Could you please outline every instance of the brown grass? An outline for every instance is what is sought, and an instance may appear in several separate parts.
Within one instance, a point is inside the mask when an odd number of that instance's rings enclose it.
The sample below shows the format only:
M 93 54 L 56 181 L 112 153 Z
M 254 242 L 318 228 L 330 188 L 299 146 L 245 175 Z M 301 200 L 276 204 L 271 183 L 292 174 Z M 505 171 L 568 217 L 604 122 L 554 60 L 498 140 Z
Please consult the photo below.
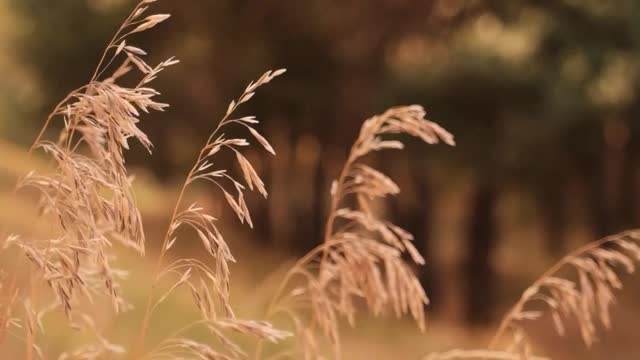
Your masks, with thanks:
M 108 45 L 88 84 L 71 92 L 52 111 L 30 150 L 43 150 L 51 159 L 51 170 L 47 173 L 31 172 L 18 181 L 17 190 L 30 189 L 39 194 L 41 212 L 55 221 L 58 227 L 49 239 L 27 239 L 11 234 L 3 243 L 4 248 L 14 245 L 19 248 L 30 261 L 34 269 L 28 283 L 21 291 L 19 297 L 24 306 L 27 326 L 27 357 L 31 358 L 31 349 L 35 347 L 34 339 L 38 332 L 43 332 L 41 319 L 49 312 L 61 307 L 73 327 L 93 329 L 97 336 L 98 342 L 89 348 L 71 352 L 77 358 L 90 354 L 119 353 L 125 349 L 108 343 L 94 328 L 92 318 L 78 307 L 82 300 L 92 302 L 94 297 L 108 296 L 116 313 L 131 308 L 122 296 L 119 283 L 127 273 L 112 266 L 114 255 L 111 249 L 113 243 L 118 242 L 144 255 L 145 238 L 140 215 L 125 164 L 124 155 L 131 139 L 135 139 L 150 151 L 152 145 L 144 133 L 139 130 L 140 114 L 162 110 L 169 105 L 153 100 L 160 93 L 148 86 L 166 68 L 178 62 L 170 58 L 151 68 L 142 58 L 144 51 L 127 43 L 131 35 L 151 28 L 170 17 L 162 14 L 143 17 L 147 5 L 153 1 L 145 0 L 138 5 L 116 33 Z M 62 121 L 63 127 L 56 140 L 46 140 L 47 129 L 52 121 Z M 137 86 L 129 87 L 120 85 L 118 80 L 131 72 L 138 73 Z M 35 289 L 40 281 L 51 289 L 51 295 Z M 122 64 L 114 69 L 111 65 L 120 60 Z
M 509 348 L 526 358 L 530 355 L 531 347 L 523 323 L 539 319 L 546 312 L 551 314 L 558 335 L 565 335 L 565 321 L 573 319 L 577 322 L 582 338 L 588 347 L 598 340 L 597 330 L 600 325 L 607 329 L 611 328 L 610 308 L 615 302 L 614 290 L 621 289 L 623 285 L 617 271 L 621 270 L 632 274 L 635 270 L 635 262 L 640 261 L 640 232 L 634 230 L 616 234 L 588 244 L 563 257 L 560 261 L 546 271 L 543 275 L 524 291 L 523 295 L 504 317 L 489 347 L 496 348 L 504 336 L 511 332 Z M 577 276 L 577 280 L 567 279 L 563 274 L 564 270 L 571 271 Z
M 322 334 L 332 343 L 335 357 L 340 358 L 339 318 L 344 317 L 354 327 L 358 300 L 364 300 L 370 312 L 376 315 L 390 309 L 398 316 L 409 313 L 414 317 L 420 329 L 425 330 L 424 306 L 428 303 L 428 299 L 412 268 L 402 257 L 406 252 L 414 263 L 424 265 L 424 260 L 412 244 L 413 235 L 380 217 L 374 210 L 372 201 L 399 193 L 399 187 L 386 175 L 362 163 L 362 158 L 373 152 L 388 149 L 403 149 L 401 141 L 384 139 L 384 135 L 404 133 L 417 137 L 430 145 L 442 141 L 452 145 L 454 137 L 436 124 L 424 119 L 425 113 L 420 105 L 394 108 L 365 121 L 338 179 L 331 184 L 331 204 L 323 242 L 295 264 L 286 274 L 267 311 L 268 318 L 279 312 L 287 313 L 294 325 L 306 359 L 317 358 L 322 352 L 316 338 L 317 332 Z M 290 284 L 295 276 L 303 280 L 303 285 L 295 286 Z M 310 309 L 309 314 L 297 309 Z
M 526 329 L 526 323 L 540 319 L 548 313 L 552 318 L 555 330 L 559 336 L 564 336 L 566 332 L 565 322 L 572 320 L 576 322 L 584 343 L 590 348 L 598 339 L 597 332 L 599 327 L 612 328 L 610 308 L 615 302 L 615 290 L 622 289 L 623 284 L 619 275 L 621 271 L 631 274 L 636 270 L 635 262 L 640 262 L 640 230 L 631 230 L 612 235 L 587 244 L 566 255 L 546 271 L 524 291 L 521 297 L 503 317 L 487 349 L 473 350 L 453 350 L 449 352 L 429 354 L 425 359 L 435 360 L 456 359 L 541 359 L 533 354 L 533 347 Z
M 269 152 L 276 155 L 269 142 L 252 127 L 259 122 L 254 116 L 231 118 L 238 107 L 253 97 L 255 91 L 286 71 L 282 69 L 274 72 L 268 71 L 257 80 L 249 84 L 241 96 L 230 103 L 226 113 L 201 150 L 180 191 L 171 219 L 169 227 L 163 240 L 147 302 L 140 338 L 142 346 L 152 312 L 177 288 L 182 286 L 190 288 L 196 307 L 201 311 L 201 320 L 185 327 L 180 333 L 195 326 L 206 326 L 228 351 L 226 355 L 215 351 L 207 345 L 187 339 L 176 338 L 177 334 L 164 341 L 145 358 L 161 358 L 165 356 L 176 357 L 184 354 L 185 348 L 196 357 L 240 359 L 246 355 L 238 345 L 223 335 L 224 330 L 229 329 L 275 342 L 290 335 L 286 332 L 276 330 L 268 323 L 236 319 L 229 299 L 230 275 L 228 263 L 236 261 L 216 224 L 216 219 L 195 203 L 185 207 L 182 203 L 185 194 L 191 184 L 196 181 L 206 181 L 212 183 L 223 195 L 242 223 L 246 221 L 249 226 L 253 226 L 250 213 L 245 201 L 246 187 L 257 190 L 266 198 L 267 192 L 262 181 L 251 164 L 240 152 L 241 147 L 250 146 L 249 142 L 243 138 L 227 138 L 223 131 L 230 126 L 242 126 Z M 179 259 L 167 265 L 162 263 L 165 256 L 178 239 L 178 232 L 183 228 L 191 229 L 197 234 L 207 252 L 212 258 L 215 267 L 194 258 Z M 240 180 L 226 169 L 215 168 L 211 159 L 221 151 L 228 151 L 234 153 L 243 180 Z M 159 280 L 167 276 L 173 276 L 177 278 L 176 282 L 158 298 L 154 300 L 154 290 Z M 222 308 L 216 311 L 217 303 Z
M 53 163 L 51 172 L 46 174 L 29 173 L 19 181 L 17 189 L 33 188 L 40 194 L 42 213 L 53 218 L 58 225 L 58 231 L 50 240 L 25 239 L 13 234 L 4 240 L 3 247 L 17 246 L 35 266 L 34 275 L 22 292 L 10 290 L 10 299 L 3 302 L 7 319 L 3 331 L 20 325 L 19 320 L 10 316 L 17 299 L 24 303 L 27 328 L 27 357 L 31 358 L 31 348 L 35 349 L 40 357 L 45 357 L 35 343 L 36 334 L 44 332 L 41 319 L 49 312 L 61 307 L 73 327 L 90 328 L 96 335 L 96 343 L 61 355 L 61 358 L 93 358 L 124 353 L 124 348 L 110 343 L 101 336 L 89 314 L 81 310 L 80 302 L 104 295 L 110 298 L 116 312 L 128 310 L 130 306 L 121 294 L 119 282 L 127 272 L 112 267 L 113 258 L 112 243 L 116 241 L 145 255 L 145 240 L 142 222 L 125 164 L 124 155 L 131 139 L 138 140 L 148 151 L 152 150 L 152 143 L 137 126 L 141 114 L 152 110 L 161 111 L 169 105 L 152 100 L 160 93 L 150 87 L 154 79 L 166 68 L 179 62 L 171 58 L 153 67 L 144 62 L 145 51 L 130 44 L 131 35 L 148 30 L 170 17 L 164 13 L 142 17 L 153 0 L 144 0 L 136 6 L 109 43 L 89 83 L 72 92 L 55 107 L 35 141 L 32 150 L 40 149 L 50 155 Z M 249 100 L 257 89 L 285 71 L 266 72 L 256 83 L 250 84 L 238 100 L 231 103 L 226 114 L 203 148 L 187 178 L 177 201 L 157 262 L 140 335 L 140 342 L 143 347 L 146 328 L 154 310 L 178 287 L 189 288 L 202 315 L 202 320 L 187 326 L 146 354 L 134 352 L 134 357 L 159 358 L 188 353 L 194 357 L 239 358 L 244 354 L 237 345 L 224 335 L 224 331 L 235 331 L 276 342 L 289 334 L 273 329 L 268 323 L 235 319 L 229 301 L 229 275 L 228 262 L 234 260 L 213 218 L 195 204 L 184 207 L 182 201 L 188 185 L 198 180 L 208 180 L 220 189 L 241 220 L 251 224 L 251 218 L 244 199 L 245 186 L 259 191 L 266 196 L 264 185 L 249 162 L 240 153 L 239 148 L 250 144 L 244 139 L 227 139 L 221 131 L 228 125 L 243 125 L 264 148 L 273 153 L 271 146 L 251 125 L 258 123 L 254 117 L 230 118 L 239 105 Z M 174 243 L 181 228 L 192 228 L 202 240 L 207 251 L 213 258 L 214 267 L 196 259 L 181 259 L 167 265 L 163 264 L 164 256 Z M 222 169 L 213 170 L 208 159 L 222 150 L 235 152 L 244 180 L 244 185 Z M 206 326 L 222 344 L 228 355 L 192 340 L 176 337 L 195 325 Z M 56 141 L 45 140 L 49 123 L 60 119 L 64 126 Z M 156 297 L 158 279 L 172 276 L 178 278 L 172 286 Z M 140 75 L 135 87 L 119 86 L 118 81 L 133 70 Z M 52 292 L 53 299 L 33 291 L 38 282 L 44 282 Z M 102 77 L 116 61 L 123 61 L 109 77 Z M 217 315 L 215 298 L 222 308 L 221 316 Z
M 41 150 L 52 160 L 48 172 L 30 172 L 19 180 L 15 191 L 37 192 L 42 217 L 56 224 L 48 239 L 32 238 L 13 234 L 1 237 L 2 255 L 18 250 L 15 262 L 28 260 L 27 275 L 16 271 L 18 264 L 4 265 L 0 272 L 0 345 L 10 338 L 24 343 L 25 358 L 51 358 L 36 344 L 45 334 L 43 318 L 56 311 L 64 314 L 71 328 L 84 329 L 93 334 L 94 342 L 61 354 L 58 359 L 93 359 L 123 356 L 138 359 L 245 359 L 251 351 L 242 347 L 231 334 L 237 333 L 258 339 L 254 358 L 263 359 L 264 340 L 275 344 L 295 334 L 301 348 L 287 348 L 270 356 L 315 359 L 326 355 L 321 342 L 329 341 L 333 358 L 341 358 L 340 325 L 343 319 L 354 327 L 358 308 L 366 308 L 373 316 L 389 313 L 399 316 L 411 315 L 420 330 L 425 330 L 425 306 L 429 301 L 413 269 L 426 262 L 413 245 L 411 234 L 386 220 L 377 202 L 401 191 L 391 178 L 364 162 L 366 156 L 381 150 L 403 148 L 403 143 L 394 139 L 397 134 L 409 134 L 431 145 L 441 141 L 453 146 L 453 136 L 426 118 L 422 106 L 395 107 L 365 121 L 341 172 L 331 186 L 331 203 L 322 244 L 297 261 L 285 274 L 264 314 L 267 320 L 283 314 L 290 322 L 291 331 L 279 330 L 266 321 L 237 319 L 230 294 L 230 263 L 235 261 L 215 218 L 198 203 L 185 203 L 186 195 L 194 182 L 208 182 L 222 196 L 241 222 L 254 227 L 245 198 L 247 190 L 267 196 L 266 186 L 242 150 L 254 140 L 270 154 L 276 155 L 268 140 L 256 130 L 258 121 L 254 116 L 235 117 L 236 110 L 254 96 L 256 90 L 282 74 L 286 70 L 269 71 L 247 86 L 243 93 L 230 103 L 226 112 L 203 146 L 178 195 L 151 277 L 138 337 L 131 344 L 117 345 L 106 339 L 92 316 L 102 311 L 96 300 L 108 298 L 115 313 L 131 310 L 120 283 L 128 271 L 114 267 L 116 243 L 144 257 L 146 242 L 142 221 L 125 161 L 125 153 L 133 139 L 151 152 L 153 144 L 138 127 L 144 113 L 164 110 L 168 105 L 154 100 L 159 94 L 151 84 L 168 67 L 179 62 L 171 58 L 152 67 L 143 60 L 147 52 L 133 45 L 133 34 L 149 30 L 170 17 L 165 14 L 146 15 L 153 0 L 144 0 L 136 6 L 108 44 L 89 82 L 65 97 L 47 118 L 30 151 Z M 558 334 L 563 335 L 566 321 L 575 320 L 588 347 L 597 340 L 597 328 L 611 326 L 609 310 L 622 283 L 617 272 L 619 268 L 631 273 L 640 257 L 639 231 L 628 231 L 593 242 L 564 257 L 530 286 L 503 319 L 487 350 L 458 350 L 428 355 L 425 359 L 544 359 L 533 355 L 525 324 L 550 313 Z M 196 321 L 180 325 L 163 340 L 149 346 L 146 334 L 158 307 L 178 290 L 189 291 L 200 316 Z M 188 233 L 200 239 L 209 259 L 179 258 L 165 264 L 172 247 Z M 235 156 L 236 170 L 215 167 L 213 159 L 224 151 Z M 203 341 L 186 336 L 193 328 L 204 328 L 210 337 Z M 226 137 L 225 131 L 232 126 L 246 130 L 247 138 Z M 62 122 L 61 132 L 52 137 L 47 129 L 53 121 Z M 135 86 L 121 85 L 123 77 L 136 77 Z

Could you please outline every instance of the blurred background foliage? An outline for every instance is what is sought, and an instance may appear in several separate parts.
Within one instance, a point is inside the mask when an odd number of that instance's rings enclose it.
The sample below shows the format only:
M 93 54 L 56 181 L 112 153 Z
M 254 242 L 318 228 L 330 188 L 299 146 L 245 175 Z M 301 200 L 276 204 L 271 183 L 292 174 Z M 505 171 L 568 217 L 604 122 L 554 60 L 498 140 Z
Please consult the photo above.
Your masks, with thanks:
M 457 148 L 409 146 L 409 154 L 385 154 L 373 159 L 399 182 L 404 193 L 386 209 L 393 218 L 416 235 L 420 250 L 430 259 L 422 277 L 433 302 L 432 313 L 455 324 L 481 327 L 491 324 L 522 287 L 544 267 L 575 245 L 637 224 L 640 219 L 640 175 L 637 164 L 640 153 L 640 2 L 633 0 L 421 0 L 282 1 L 264 0 L 161 0 L 157 5 L 160 11 L 174 14 L 171 22 L 137 38 L 154 60 L 176 55 L 182 63 L 159 80 L 158 88 L 172 107 L 166 114 L 141 124 L 156 146 L 151 158 L 139 146 L 129 153 L 129 163 L 159 182 L 158 187 L 171 190 L 180 181 L 208 133 L 226 109 L 227 102 L 242 91 L 247 83 L 265 70 L 284 67 L 288 74 L 250 103 L 251 114 L 256 114 L 279 155 L 273 159 L 254 153 L 272 195 L 266 202 L 252 199 L 257 231 L 247 235 L 253 247 L 293 255 L 307 251 L 321 239 L 330 181 L 335 177 L 363 119 L 393 105 L 416 103 L 426 106 L 430 118 L 456 134 Z M 0 123 L 4 163 L 18 158 L 9 155 L 11 146 L 28 147 L 51 107 L 67 93 L 87 81 L 109 38 L 134 2 L 127 0 L 0 0 Z M 153 209 L 172 201 L 164 199 L 147 207 Z

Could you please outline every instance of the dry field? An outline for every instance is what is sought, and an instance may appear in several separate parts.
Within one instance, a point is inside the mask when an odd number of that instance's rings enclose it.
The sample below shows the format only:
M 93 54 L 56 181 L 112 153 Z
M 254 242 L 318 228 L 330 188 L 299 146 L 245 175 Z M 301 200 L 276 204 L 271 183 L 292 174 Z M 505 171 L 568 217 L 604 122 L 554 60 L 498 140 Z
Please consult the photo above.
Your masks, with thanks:
M 245 151 L 248 147 L 279 156 L 263 134 L 259 117 L 238 115 L 252 98 L 269 89 L 267 84 L 286 74 L 284 69 L 264 72 L 230 102 L 223 118 L 212 122 L 211 135 L 196 155 L 183 183 L 167 189 L 126 164 L 125 153 L 134 142 L 152 152 L 154 145 L 138 124 L 169 108 L 153 81 L 180 63 L 173 57 L 152 65 L 146 62 L 146 51 L 136 46 L 136 35 L 169 24 L 170 15 L 153 13 L 154 0 L 145 0 L 136 6 L 114 35 L 86 85 L 70 92 L 51 112 L 29 150 L 2 143 L 2 218 L 0 297 L 0 345 L 3 358 L 50 359 L 304 359 L 337 358 L 354 359 L 388 358 L 411 359 L 632 359 L 638 287 L 631 285 L 620 291 L 640 259 L 640 232 L 632 230 L 581 245 L 561 259 L 532 261 L 524 268 L 515 264 L 498 264 L 499 277 L 516 292 L 501 294 L 501 321 L 489 328 L 466 330 L 456 318 L 455 304 L 445 316 L 429 317 L 429 299 L 416 274 L 416 268 L 430 264 L 415 248 L 412 235 L 386 218 L 384 200 L 401 192 L 395 181 L 367 161 L 369 155 L 388 150 L 402 150 L 404 138 L 412 137 L 424 142 L 425 146 L 455 146 L 453 135 L 427 118 L 422 105 L 398 106 L 366 119 L 329 191 L 330 205 L 321 244 L 300 258 L 260 249 L 251 243 L 253 223 L 248 195 L 254 191 L 268 200 L 268 189 Z M 233 166 L 221 167 L 220 156 L 233 158 Z M 454 276 L 441 281 L 456 282 Z

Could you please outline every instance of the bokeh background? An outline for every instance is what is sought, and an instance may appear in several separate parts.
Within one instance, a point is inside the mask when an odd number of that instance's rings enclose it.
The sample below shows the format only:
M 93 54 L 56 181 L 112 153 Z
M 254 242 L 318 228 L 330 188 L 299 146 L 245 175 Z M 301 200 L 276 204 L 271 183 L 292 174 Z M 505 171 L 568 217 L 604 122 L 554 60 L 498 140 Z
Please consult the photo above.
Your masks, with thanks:
M 244 110 L 261 118 L 260 130 L 271 140 L 278 155 L 271 158 L 257 151 L 248 155 L 256 162 L 270 192 L 268 200 L 250 198 L 256 230 L 245 230 L 221 204 L 219 195 L 202 187 L 193 196 L 222 214 L 226 236 L 239 261 L 234 270 L 234 297 L 244 313 L 258 314 L 268 298 L 267 274 L 312 248 L 321 240 L 331 180 L 336 176 L 363 120 L 394 105 L 421 103 L 431 118 L 455 134 L 458 147 L 428 146 L 409 141 L 408 151 L 382 154 L 373 160 L 399 183 L 403 191 L 386 209 L 389 217 L 416 235 L 417 246 L 429 262 L 419 273 L 431 300 L 429 332 L 421 335 L 408 321 L 363 319 L 359 328 L 347 331 L 347 359 L 387 358 L 384 354 L 413 358 L 433 350 L 484 345 L 502 314 L 532 280 L 567 251 L 596 238 L 638 225 L 640 218 L 640 2 L 633 0 L 377 0 L 323 1 L 223 0 L 157 1 L 156 9 L 173 14 L 170 21 L 136 39 L 155 61 L 176 55 L 182 62 L 158 79 L 156 86 L 172 106 L 167 113 L 144 120 L 142 126 L 156 146 L 152 157 L 139 146 L 128 152 L 130 166 L 138 179 L 139 195 L 150 239 L 164 231 L 177 188 L 209 133 L 224 112 L 229 101 L 265 70 L 286 67 L 286 75 L 259 93 Z M 16 179 L 42 160 L 25 154 L 53 104 L 89 79 L 107 41 L 136 2 L 127 0 L 0 0 L 0 179 L 3 191 L 0 218 L 17 232 L 36 232 L 39 227 L 26 215 L 30 206 L 7 196 Z M 640 315 L 640 287 L 630 278 L 614 312 L 615 325 L 590 352 L 584 351 L 575 332 L 563 338 L 553 335 L 549 321 L 532 324 L 536 345 L 560 359 L 630 359 L 637 355 L 637 320 Z M 128 262 L 139 268 L 130 285 L 133 298 L 144 295 L 146 261 L 132 256 Z M 178 317 L 187 302 L 178 299 L 166 313 Z M 60 351 L 66 341 L 61 334 L 49 347 Z M 184 254 L 201 251 L 196 243 L 182 246 Z M 114 324 L 116 334 L 126 333 L 126 326 Z M 124 325 L 136 319 L 124 316 Z

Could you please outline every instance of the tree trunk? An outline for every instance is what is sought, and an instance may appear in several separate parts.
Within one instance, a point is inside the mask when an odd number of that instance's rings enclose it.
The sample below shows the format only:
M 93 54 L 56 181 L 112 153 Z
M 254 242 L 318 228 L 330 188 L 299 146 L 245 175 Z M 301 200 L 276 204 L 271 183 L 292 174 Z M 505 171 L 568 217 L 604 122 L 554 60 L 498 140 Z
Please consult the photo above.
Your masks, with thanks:
M 620 199 L 621 203 L 619 207 L 620 211 L 621 224 L 623 229 L 628 229 L 638 227 L 638 220 L 636 215 L 638 204 L 638 168 L 637 164 L 638 158 L 638 142 L 636 138 L 631 135 L 625 146 L 622 162 L 621 189 Z M 633 127 L 627 126 L 627 132 L 632 135 Z
M 325 235 L 324 223 L 327 215 L 324 210 L 325 198 L 329 196 L 329 192 L 325 192 L 326 175 L 322 157 L 317 159 L 314 170 L 313 179 L 313 189 L 311 203 L 311 232 L 308 238 L 309 242 L 306 249 L 307 252 L 311 250 L 321 243 Z
M 494 184 L 480 184 L 471 200 L 472 212 L 470 222 L 468 238 L 469 244 L 465 263 L 466 281 L 466 295 L 467 307 L 465 316 L 467 321 L 470 325 L 479 326 L 487 325 L 491 322 L 495 299 L 495 276 L 491 261 L 491 255 L 494 248 L 497 231 L 496 221 L 494 213 L 497 201 L 498 192 Z
M 561 186 L 557 186 L 552 189 L 547 189 L 543 198 L 545 202 L 539 205 L 543 212 L 542 217 L 545 235 L 546 251 L 554 257 L 560 256 L 564 253 L 565 245 L 565 229 L 567 221 L 566 217 L 564 195 L 565 187 Z

